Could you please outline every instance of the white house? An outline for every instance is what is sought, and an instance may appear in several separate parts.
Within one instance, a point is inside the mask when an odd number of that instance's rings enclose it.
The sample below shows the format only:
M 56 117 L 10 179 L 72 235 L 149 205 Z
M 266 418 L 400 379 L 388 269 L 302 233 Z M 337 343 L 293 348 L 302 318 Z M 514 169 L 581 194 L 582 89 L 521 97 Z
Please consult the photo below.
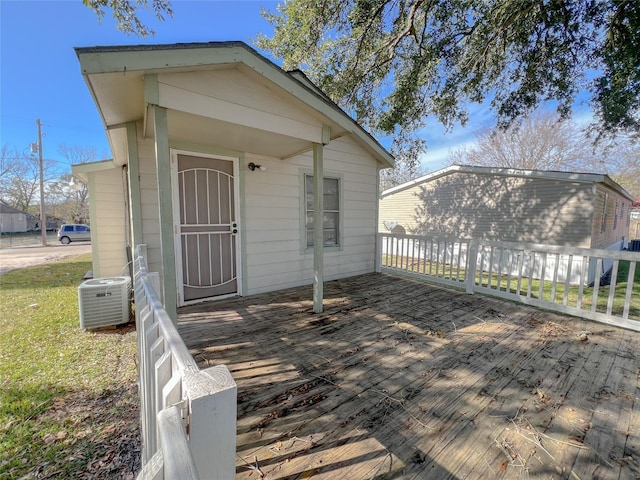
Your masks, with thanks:
M 381 145 L 329 99 L 300 72 L 285 72 L 242 42 L 76 48 L 83 75 L 103 121 L 112 148 L 113 160 L 74 166 L 72 171 L 87 179 L 90 193 L 94 276 L 119 276 L 129 271 L 132 247 L 146 243 L 150 270 L 160 272 L 165 306 L 171 316 L 180 305 L 233 295 L 247 295 L 313 283 L 314 310 L 322 311 L 322 281 L 375 271 L 379 170 L 393 166 L 393 158 Z

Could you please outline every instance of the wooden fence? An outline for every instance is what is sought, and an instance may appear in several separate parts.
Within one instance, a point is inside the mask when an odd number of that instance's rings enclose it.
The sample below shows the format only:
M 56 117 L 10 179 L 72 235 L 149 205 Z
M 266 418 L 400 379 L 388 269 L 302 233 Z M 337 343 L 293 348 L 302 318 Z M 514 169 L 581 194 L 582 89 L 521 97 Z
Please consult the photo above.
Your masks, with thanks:
M 134 287 L 139 365 L 139 384 L 142 438 L 142 469 L 138 476 L 138 480 L 157 479 L 229 479 L 235 477 L 237 387 L 227 367 L 222 365 L 200 370 L 161 303 L 158 273 L 147 273 L 146 249 L 143 244 L 135 249 L 134 264 Z
M 390 234 L 378 234 L 378 271 L 397 272 L 416 276 L 447 285 L 466 289 L 468 293 L 478 292 L 634 330 L 640 330 L 640 283 L 636 277 L 640 254 L 633 252 L 505 242 Z

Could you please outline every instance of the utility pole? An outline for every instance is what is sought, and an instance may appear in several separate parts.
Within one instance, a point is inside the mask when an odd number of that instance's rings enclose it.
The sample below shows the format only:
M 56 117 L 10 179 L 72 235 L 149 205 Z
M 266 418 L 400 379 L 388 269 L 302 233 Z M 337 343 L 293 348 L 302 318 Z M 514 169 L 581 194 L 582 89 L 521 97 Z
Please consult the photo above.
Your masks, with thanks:
M 45 246 L 47 245 L 47 230 L 46 228 L 47 224 L 45 211 L 44 196 L 44 183 L 43 160 L 42 135 L 41 123 L 40 119 L 37 119 L 36 122 L 38 129 L 38 145 L 39 161 L 40 183 L 40 210 L 41 232 L 42 245 Z

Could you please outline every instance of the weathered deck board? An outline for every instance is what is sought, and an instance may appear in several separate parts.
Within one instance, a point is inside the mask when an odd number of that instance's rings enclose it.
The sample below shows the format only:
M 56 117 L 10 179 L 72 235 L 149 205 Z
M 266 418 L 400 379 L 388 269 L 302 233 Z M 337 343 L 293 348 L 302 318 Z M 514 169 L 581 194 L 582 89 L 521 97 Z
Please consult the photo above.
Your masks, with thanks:
M 373 478 L 442 479 L 529 478 L 638 478 L 640 467 L 639 348 L 640 334 L 545 312 L 489 298 L 466 294 L 394 276 L 372 274 L 325 284 L 325 312 L 313 315 L 310 287 L 186 307 L 179 312 L 179 330 L 197 361 L 203 366 L 226 363 L 238 385 L 237 479 L 260 478 L 258 467 L 266 479 Z M 585 341 L 576 334 L 589 330 Z

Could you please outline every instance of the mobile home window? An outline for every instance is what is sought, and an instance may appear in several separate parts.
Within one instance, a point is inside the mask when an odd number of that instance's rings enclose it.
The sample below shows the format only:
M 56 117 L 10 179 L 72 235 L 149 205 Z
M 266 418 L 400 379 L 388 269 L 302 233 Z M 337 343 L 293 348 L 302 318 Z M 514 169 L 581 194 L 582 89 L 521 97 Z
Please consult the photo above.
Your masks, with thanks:
M 323 239 L 325 247 L 339 247 L 341 242 L 340 239 L 341 234 L 340 229 L 341 209 L 340 186 L 340 179 L 332 177 L 324 177 L 324 189 Z M 306 220 L 305 224 L 306 238 L 306 247 L 313 247 L 314 243 L 314 186 L 313 175 L 304 174 L 304 179 Z

